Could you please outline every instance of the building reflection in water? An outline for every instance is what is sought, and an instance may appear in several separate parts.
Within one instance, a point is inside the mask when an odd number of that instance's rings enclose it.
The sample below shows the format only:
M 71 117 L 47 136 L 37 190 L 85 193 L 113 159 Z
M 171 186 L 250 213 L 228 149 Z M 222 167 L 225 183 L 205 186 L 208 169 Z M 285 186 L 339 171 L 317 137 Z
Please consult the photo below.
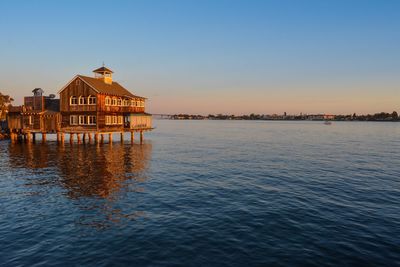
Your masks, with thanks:
M 88 144 L 84 145 L 59 145 L 52 143 L 45 144 L 13 144 L 9 146 L 10 163 L 13 168 L 31 169 L 36 175 L 32 178 L 27 178 L 26 185 L 29 191 L 41 191 L 40 187 L 52 185 L 61 187 L 62 194 L 79 203 L 79 207 L 83 210 L 95 210 L 95 214 L 88 218 L 87 214 L 83 214 L 77 219 L 77 223 L 103 228 L 110 222 L 117 223 L 124 218 L 134 219 L 144 215 L 142 211 L 132 210 L 134 203 L 132 203 L 129 211 L 123 211 L 119 208 L 115 208 L 128 193 L 144 192 L 143 183 L 148 179 L 147 172 L 152 150 L 152 143 L 136 144 L 122 144 L 118 143 L 99 145 Z M 44 189 L 46 194 L 51 194 L 50 189 Z

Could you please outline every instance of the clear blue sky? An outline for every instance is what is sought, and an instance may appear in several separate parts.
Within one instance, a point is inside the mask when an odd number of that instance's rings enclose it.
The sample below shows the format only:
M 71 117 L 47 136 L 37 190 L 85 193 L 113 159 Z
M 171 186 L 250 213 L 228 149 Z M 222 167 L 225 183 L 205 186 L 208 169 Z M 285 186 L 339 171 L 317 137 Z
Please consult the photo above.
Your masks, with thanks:
M 400 110 L 400 1 L 380 0 L 373 1 L 363 0 L 314 0 L 241 1 L 233 0 L 143 1 L 2 1 L 0 12 L 0 92 L 11 94 L 19 105 L 23 95 L 29 95 L 34 87 L 41 87 L 48 93 L 55 93 L 76 74 L 92 75 L 91 71 L 104 63 L 116 72 L 113 78 L 135 93 L 149 98 L 149 111 L 156 113 L 270 113 L 367 113 Z

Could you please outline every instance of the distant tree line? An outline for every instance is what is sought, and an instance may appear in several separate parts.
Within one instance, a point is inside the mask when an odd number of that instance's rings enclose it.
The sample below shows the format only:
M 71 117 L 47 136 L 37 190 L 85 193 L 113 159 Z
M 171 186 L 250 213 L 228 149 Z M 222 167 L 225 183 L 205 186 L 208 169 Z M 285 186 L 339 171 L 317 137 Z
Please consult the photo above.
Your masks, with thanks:
M 248 115 L 241 115 L 219 114 L 210 114 L 206 116 L 202 115 L 181 114 L 177 114 L 170 116 L 170 119 L 185 120 L 202 120 L 206 119 L 213 120 L 324 120 L 347 121 L 400 121 L 399 115 L 395 110 L 391 113 L 381 112 L 381 113 L 362 115 L 358 115 L 355 113 L 347 115 L 331 115 L 327 116 L 323 114 L 310 114 L 288 115 L 285 113 L 281 115 L 275 114 L 270 115 L 260 114 L 256 114 L 252 113 Z

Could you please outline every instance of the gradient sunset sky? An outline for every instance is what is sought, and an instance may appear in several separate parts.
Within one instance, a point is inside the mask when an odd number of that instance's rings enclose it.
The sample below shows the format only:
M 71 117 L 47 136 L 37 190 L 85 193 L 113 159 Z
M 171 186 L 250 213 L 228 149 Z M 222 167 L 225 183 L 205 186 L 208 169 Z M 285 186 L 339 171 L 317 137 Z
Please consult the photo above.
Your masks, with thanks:
M 43 88 L 47 94 L 56 93 L 76 74 L 92 76 L 91 71 L 104 63 L 114 72 L 114 79 L 136 94 L 148 97 L 148 112 L 169 114 L 180 113 L 204 114 L 215 113 L 244 114 L 253 113 L 269 114 L 274 113 L 367 113 L 400 111 L 400 1 L 382 0 L 371 1 L 365 0 L 314 0 L 240 1 L 236 0 L 160 1 L 99 1 L 2 1 L 0 12 L 0 92 L 12 95 L 16 100 L 14 104 L 21 104 L 23 95 L 30 95 L 35 86 Z

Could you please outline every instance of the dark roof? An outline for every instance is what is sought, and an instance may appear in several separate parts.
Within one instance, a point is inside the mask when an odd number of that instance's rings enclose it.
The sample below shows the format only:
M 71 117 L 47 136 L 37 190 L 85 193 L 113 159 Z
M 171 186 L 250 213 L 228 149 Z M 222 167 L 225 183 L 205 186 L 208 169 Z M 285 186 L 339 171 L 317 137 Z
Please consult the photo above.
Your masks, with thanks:
M 145 99 L 146 98 L 140 96 L 134 95 L 118 83 L 114 81 L 110 84 L 105 83 L 103 80 L 95 78 L 79 75 L 77 76 L 81 78 L 81 79 L 100 93 L 105 94 L 111 95 L 128 97 Z
M 93 72 L 98 73 L 102 73 L 106 72 L 113 73 L 113 71 L 103 66 L 99 68 L 93 71 Z

